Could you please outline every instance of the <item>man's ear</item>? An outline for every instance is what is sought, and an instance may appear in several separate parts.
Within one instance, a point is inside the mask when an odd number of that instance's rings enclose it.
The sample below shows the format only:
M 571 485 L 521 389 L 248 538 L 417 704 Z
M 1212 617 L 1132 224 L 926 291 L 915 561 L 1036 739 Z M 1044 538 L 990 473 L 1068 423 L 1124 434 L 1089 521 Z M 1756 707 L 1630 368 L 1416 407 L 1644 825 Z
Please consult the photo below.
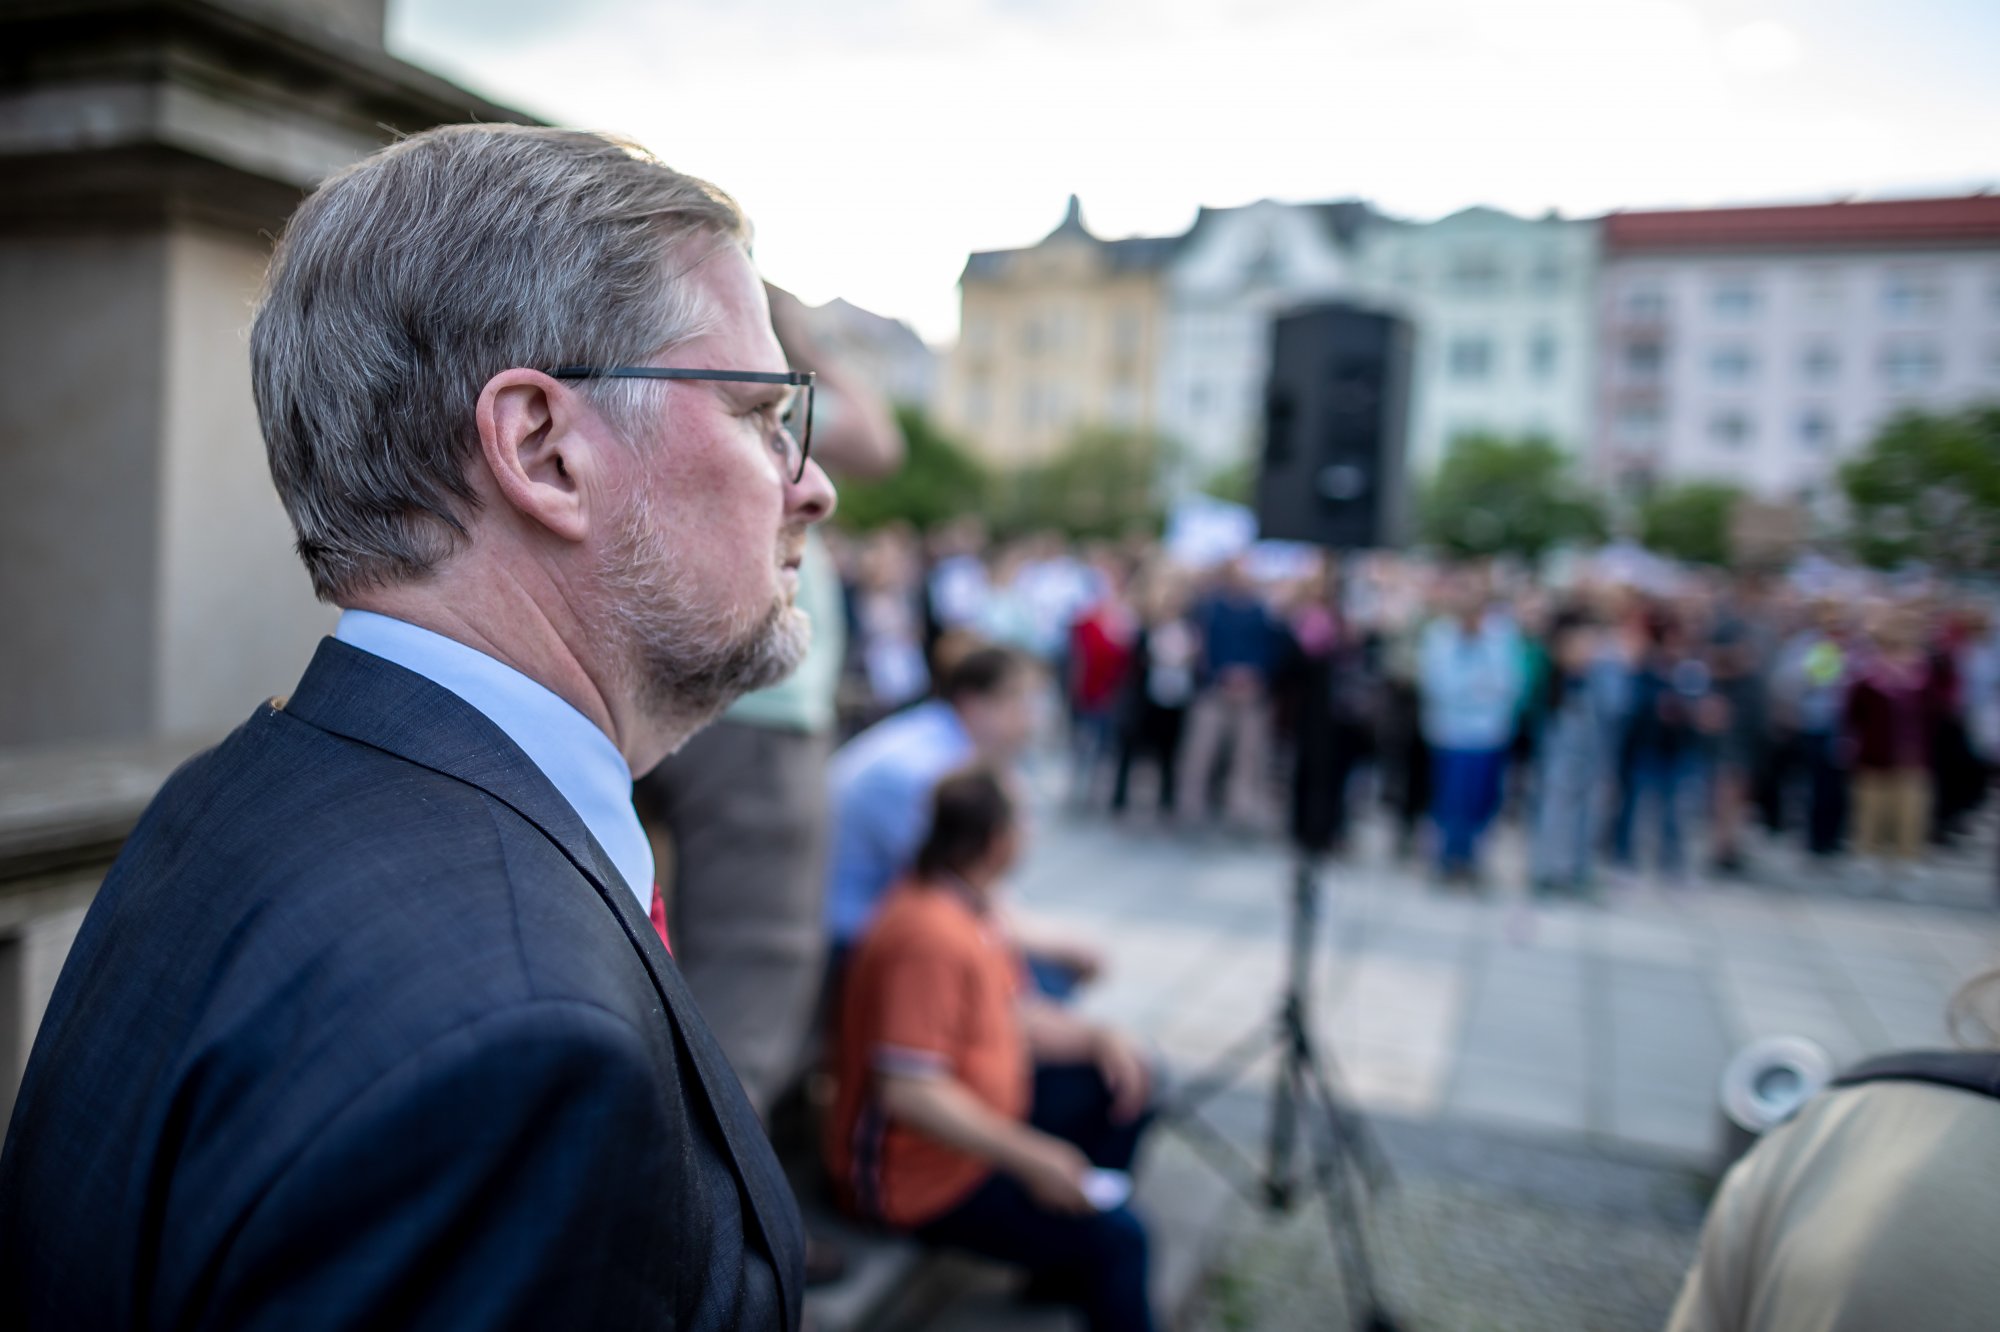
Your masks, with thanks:
M 476 406 L 476 421 L 484 463 L 504 501 L 525 519 L 566 541 L 579 542 L 587 535 L 588 524 L 583 479 L 593 462 L 593 441 L 582 428 L 591 416 L 573 391 L 549 376 L 533 370 L 514 368 L 502 372 L 485 383 Z

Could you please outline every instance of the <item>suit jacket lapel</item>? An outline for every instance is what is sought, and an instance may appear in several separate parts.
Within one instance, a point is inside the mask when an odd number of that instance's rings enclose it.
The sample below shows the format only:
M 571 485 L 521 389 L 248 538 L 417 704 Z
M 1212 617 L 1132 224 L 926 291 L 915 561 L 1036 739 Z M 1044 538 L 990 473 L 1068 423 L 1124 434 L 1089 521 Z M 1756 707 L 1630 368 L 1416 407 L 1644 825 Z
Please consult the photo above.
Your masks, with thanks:
M 297 690 L 283 706 L 289 716 L 473 785 L 509 806 L 549 838 L 582 873 L 617 918 L 651 976 L 667 1014 L 693 1064 L 733 1166 L 770 1253 L 785 1308 L 797 1307 L 796 1275 L 787 1259 L 802 1245 L 787 1187 L 775 1171 L 750 1164 L 769 1161 L 769 1146 L 735 1075 L 699 1014 L 683 978 L 616 868 L 573 808 L 497 725 L 453 693 L 402 667 L 334 639 L 324 639 Z

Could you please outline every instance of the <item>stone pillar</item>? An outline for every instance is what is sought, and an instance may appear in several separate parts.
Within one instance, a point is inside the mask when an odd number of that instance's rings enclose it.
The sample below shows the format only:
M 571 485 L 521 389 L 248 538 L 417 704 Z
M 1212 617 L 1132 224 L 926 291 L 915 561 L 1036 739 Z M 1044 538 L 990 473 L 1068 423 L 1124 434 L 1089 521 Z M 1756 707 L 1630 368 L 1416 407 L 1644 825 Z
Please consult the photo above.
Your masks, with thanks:
M 394 135 L 445 122 L 527 120 L 385 54 L 379 0 L 0 0 L 0 412 L 0 634 L 0 746 L 221 732 L 293 684 L 333 612 L 315 604 L 269 481 L 249 390 L 246 329 L 272 235 L 311 186 Z
M 79 924 L 116 849 L 156 787 L 193 746 L 238 724 L 267 696 L 288 692 L 334 616 L 314 601 L 268 475 L 249 386 L 246 330 L 272 238 L 307 190 L 394 135 L 449 122 L 528 120 L 386 55 L 381 36 L 384 0 L 0 0 L 0 934 L 0 1127 L 4 1129 L 19 1073 Z

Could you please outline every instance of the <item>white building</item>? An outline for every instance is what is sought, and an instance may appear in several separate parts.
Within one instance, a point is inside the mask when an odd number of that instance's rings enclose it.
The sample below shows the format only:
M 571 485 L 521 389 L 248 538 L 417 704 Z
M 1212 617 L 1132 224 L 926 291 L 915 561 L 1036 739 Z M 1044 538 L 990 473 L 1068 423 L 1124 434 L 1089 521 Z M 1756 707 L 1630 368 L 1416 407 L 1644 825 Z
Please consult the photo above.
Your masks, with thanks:
M 1605 266 L 1599 302 L 1604 363 L 1598 392 L 1596 465 L 1600 480 L 1634 494 L 1659 481 L 1725 479 L 1769 499 L 1814 501 L 1827 492 L 1840 460 L 1863 447 L 1887 417 L 1905 406 L 1939 410 L 2000 395 L 2000 197 L 1976 197 L 1615 214 L 1605 220 Z
M 1160 432 L 1183 450 L 1176 482 L 1192 489 L 1222 470 L 1256 456 L 1260 441 L 1273 316 L 1303 303 L 1353 296 L 1355 237 L 1375 216 L 1365 203 L 1347 202 L 1296 205 L 1265 201 L 1238 208 L 1201 209 L 1191 230 L 1182 238 L 1165 274 L 1164 326 L 1156 388 L 1156 418 Z
M 1597 223 L 1553 217 L 1526 220 L 1493 208 L 1473 207 L 1428 224 L 1380 222 L 1359 236 L 1359 283 L 1364 300 L 1406 315 L 1416 329 L 1407 454 L 1410 468 L 1419 478 L 1435 470 L 1456 438 L 1479 434 L 1543 437 L 1578 455 L 1585 453 L 1592 434 L 1596 324 Z

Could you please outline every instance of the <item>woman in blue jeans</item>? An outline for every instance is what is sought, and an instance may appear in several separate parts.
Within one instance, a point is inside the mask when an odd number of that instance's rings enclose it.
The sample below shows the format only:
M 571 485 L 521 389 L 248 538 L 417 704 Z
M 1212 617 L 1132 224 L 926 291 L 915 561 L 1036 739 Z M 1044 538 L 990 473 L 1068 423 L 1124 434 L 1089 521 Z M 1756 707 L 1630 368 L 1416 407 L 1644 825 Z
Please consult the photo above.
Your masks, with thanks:
M 1031 1274 L 1030 1294 L 1082 1308 L 1091 1329 L 1122 1329 L 1144 1332 L 1154 1326 L 1148 1299 L 1148 1237 L 1142 1221 L 1126 1206 L 1074 1214 L 1051 1212 L 1013 1175 L 997 1171 L 951 1211 L 913 1232 L 926 1243 L 959 1248 L 1022 1266 Z M 1095 1168 L 1130 1174 L 1141 1138 L 1153 1119 L 1150 1111 L 1121 1124 L 1114 1116 L 1112 1095 L 1099 1069 L 1093 1064 L 1039 1065 L 1035 1071 L 1030 1126 L 1076 1146 Z
M 1687 787 L 1698 774 L 1701 722 L 1711 702 L 1712 679 L 1704 662 L 1689 650 L 1687 636 L 1673 613 L 1657 607 L 1646 617 L 1646 647 L 1633 672 L 1628 719 L 1620 751 L 1619 805 L 1613 828 L 1612 858 L 1624 871 L 1635 869 L 1634 840 L 1641 804 L 1656 810 L 1658 829 L 1656 863 L 1660 874 L 1669 881 L 1680 880 L 1686 868 L 1680 814 Z

